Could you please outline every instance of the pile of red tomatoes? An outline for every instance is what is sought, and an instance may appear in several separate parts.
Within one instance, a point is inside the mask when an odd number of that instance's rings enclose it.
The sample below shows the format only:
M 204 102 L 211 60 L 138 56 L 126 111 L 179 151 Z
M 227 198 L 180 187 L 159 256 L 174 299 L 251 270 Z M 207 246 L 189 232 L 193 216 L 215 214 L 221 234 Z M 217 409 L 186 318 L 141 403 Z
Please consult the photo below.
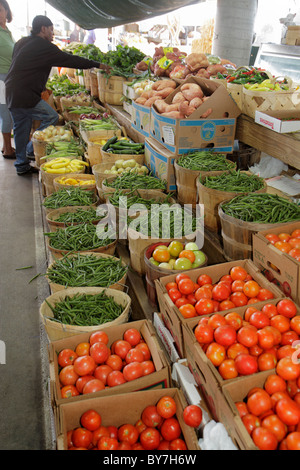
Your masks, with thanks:
M 99 330 L 91 333 L 88 342 L 80 342 L 74 350 L 66 348 L 60 351 L 57 358 L 60 370 L 59 375 L 60 389 L 62 398 L 68 398 L 82 394 L 87 394 L 97 392 L 109 387 L 113 387 L 150 374 L 156 370 L 152 359 L 150 350 L 148 346 L 137 329 L 129 327 L 124 333 L 122 338 L 115 341 L 109 346 L 109 338 L 107 334 L 104 330 Z
M 139 419 L 134 424 L 127 422 L 117 427 L 113 425 L 103 425 L 101 414 L 94 409 L 90 409 L 84 412 L 80 418 L 80 426 L 77 427 L 67 432 L 67 440 L 68 450 L 183 450 L 188 450 L 182 434 L 182 430 L 176 414 L 177 410 L 176 402 L 172 396 L 166 395 L 159 399 L 155 405 L 149 405 L 144 408 Z M 188 405 L 183 411 L 183 418 L 186 425 L 193 427 L 197 427 L 201 424 L 202 418 L 202 409 L 196 405 Z
M 282 232 L 278 234 L 270 233 L 266 234 L 265 236 L 269 242 L 273 245 L 279 250 L 290 255 L 290 256 L 294 258 L 298 261 L 300 261 L 300 228 L 290 233 Z
M 165 286 L 169 296 L 184 318 L 191 318 L 200 315 L 204 315 L 235 308 L 274 298 L 273 292 L 266 288 L 260 286 L 242 266 L 235 266 L 230 269 L 229 274 L 223 275 L 218 282 L 213 284 L 212 278 L 206 274 L 199 275 L 196 284 L 187 273 L 181 273 L 175 276 L 174 282 L 168 282 Z

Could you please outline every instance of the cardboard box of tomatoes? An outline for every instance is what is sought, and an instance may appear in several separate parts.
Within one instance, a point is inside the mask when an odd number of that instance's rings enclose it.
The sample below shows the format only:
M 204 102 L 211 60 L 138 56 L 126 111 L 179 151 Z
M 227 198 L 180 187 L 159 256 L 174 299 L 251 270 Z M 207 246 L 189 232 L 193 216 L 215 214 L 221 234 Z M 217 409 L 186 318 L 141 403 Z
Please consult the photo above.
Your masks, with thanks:
M 300 305 L 300 222 L 296 222 L 283 225 L 279 227 L 265 231 L 259 232 L 253 236 L 253 261 L 260 269 L 267 279 L 277 285 L 283 291 L 284 295 L 289 296 Z M 294 257 L 290 254 L 292 249 Z M 291 235 L 293 234 L 299 235 L 296 237 Z
M 102 348 L 109 357 L 103 362 L 102 350 L 96 350 L 94 357 L 93 371 L 88 371 L 89 364 L 78 361 L 75 368 L 76 356 L 91 356 L 92 350 L 92 343 L 97 339 L 91 340 L 91 333 L 84 333 L 60 340 L 54 341 L 49 344 L 50 382 L 51 396 L 53 408 L 67 402 L 82 401 L 88 398 L 132 392 L 136 390 L 157 389 L 164 389 L 170 386 L 171 380 L 170 366 L 164 351 L 159 344 L 154 327 L 148 320 L 141 320 L 110 327 L 102 328 L 101 332 L 108 336 L 107 348 Z M 127 363 L 144 361 L 144 365 L 150 368 L 141 376 L 138 368 L 127 371 L 126 380 L 124 380 L 124 368 L 126 364 L 126 350 L 134 349 L 134 339 L 131 349 L 128 345 L 119 344 L 119 349 L 113 346 L 117 340 L 124 340 L 126 331 L 136 329 L 140 335 L 142 350 L 146 349 L 147 356 L 143 359 L 136 357 L 127 358 Z M 75 351 L 75 355 L 71 353 L 66 357 L 71 359 L 67 361 L 72 367 L 70 380 L 67 374 L 62 372 L 65 362 L 60 362 L 59 354 L 65 350 Z M 98 380 L 94 382 L 89 382 L 89 386 L 85 390 L 85 376 Z M 123 374 L 113 374 L 108 382 L 107 373 L 117 371 Z M 94 368 L 102 365 L 107 366 L 99 369 Z M 70 385 L 69 390 L 62 387 Z M 105 385 L 98 384 L 99 380 Z M 75 377 L 71 376 L 75 371 Z M 110 369 L 106 368 L 109 364 Z
M 261 380 L 269 373 L 280 372 L 286 365 L 282 359 L 289 355 L 297 354 L 297 343 L 300 331 L 300 309 L 291 299 L 287 298 L 272 299 L 238 308 L 233 312 L 221 312 L 193 319 L 184 325 L 183 330 L 186 358 L 192 373 L 210 408 L 213 418 L 223 423 L 229 431 L 235 424 L 237 413 L 233 413 L 234 407 L 228 408 L 227 399 L 223 389 L 236 390 L 240 391 L 245 387 L 244 382 L 248 385 L 252 378 L 253 382 Z M 246 448 L 249 444 L 244 432 L 237 427 L 236 434 L 231 436 L 238 446 Z
M 183 325 L 189 322 L 191 318 L 207 313 L 212 313 L 212 302 L 210 297 L 210 302 L 201 301 L 197 306 L 197 301 L 194 305 L 198 312 L 193 312 L 189 306 L 182 306 L 178 307 L 174 302 L 178 293 L 169 289 L 169 286 L 176 281 L 176 274 L 168 276 L 155 280 L 155 284 L 159 307 L 164 323 L 171 333 L 174 339 L 180 357 L 186 357 L 182 329 Z M 211 284 L 217 284 L 223 276 L 228 276 L 232 267 L 240 267 L 246 270 L 249 276 L 263 289 L 262 294 L 267 290 L 273 298 L 279 298 L 283 297 L 282 291 L 276 286 L 267 280 L 256 265 L 250 259 L 245 260 L 238 260 L 186 271 L 182 274 L 189 276 L 194 283 L 194 296 L 196 289 L 197 281 L 200 276 L 209 276 Z M 235 294 L 235 303 L 226 306 L 227 311 L 233 311 L 239 306 L 244 305 L 245 297 L 239 294 Z M 225 293 L 225 297 L 231 297 L 231 292 Z M 188 296 L 181 294 L 179 298 Z M 219 285 L 218 289 L 222 290 Z M 178 291 L 178 288 L 173 288 Z M 195 302 L 195 299 L 191 301 Z
M 81 418 L 84 413 L 89 410 L 94 410 L 101 416 L 101 425 L 106 427 L 111 426 L 119 430 L 125 425 L 135 426 L 141 419 L 142 413 L 146 407 L 156 405 L 163 396 L 169 396 L 174 400 L 176 407 L 176 411 L 174 417 L 179 425 L 180 439 L 184 441 L 188 450 L 200 450 L 198 443 L 198 439 L 194 428 L 186 424 L 183 417 L 183 411 L 188 404 L 186 401 L 182 392 L 176 388 L 169 388 L 157 390 L 159 389 L 131 392 L 129 401 L 128 394 L 120 394 L 112 396 L 95 397 L 82 401 L 63 403 L 59 408 L 59 417 L 57 431 L 57 450 L 68 450 L 68 432 L 72 431 L 76 428 L 81 427 Z M 139 446 L 140 438 L 134 443 L 130 444 L 132 451 L 136 448 L 141 449 L 135 445 Z M 171 430 L 168 435 L 171 439 Z M 167 422 L 165 428 L 170 424 Z M 174 425 L 172 432 L 175 432 Z M 164 432 L 165 437 L 169 437 Z M 131 441 L 135 441 L 135 436 Z M 117 453 L 113 455 L 117 458 Z

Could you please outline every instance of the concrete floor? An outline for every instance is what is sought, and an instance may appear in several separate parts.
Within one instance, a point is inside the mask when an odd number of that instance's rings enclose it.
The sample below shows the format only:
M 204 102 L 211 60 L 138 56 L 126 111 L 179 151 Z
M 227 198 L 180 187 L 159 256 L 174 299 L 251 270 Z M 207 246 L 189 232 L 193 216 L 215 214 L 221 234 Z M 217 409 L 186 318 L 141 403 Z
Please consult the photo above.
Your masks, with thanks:
M 0 263 L 1 267 L 0 286 L 0 450 L 50 450 L 54 447 L 55 436 L 53 425 L 53 420 L 48 391 L 48 361 L 47 350 L 48 340 L 39 316 L 39 306 L 49 294 L 48 283 L 42 275 L 32 280 L 35 275 L 45 273 L 47 266 L 47 258 L 44 238 L 43 217 L 41 203 L 40 186 L 37 175 L 25 176 L 17 176 L 14 166 L 14 160 L 5 160 L 0 152 L 0 190 L 1 212 L 0 235 Z

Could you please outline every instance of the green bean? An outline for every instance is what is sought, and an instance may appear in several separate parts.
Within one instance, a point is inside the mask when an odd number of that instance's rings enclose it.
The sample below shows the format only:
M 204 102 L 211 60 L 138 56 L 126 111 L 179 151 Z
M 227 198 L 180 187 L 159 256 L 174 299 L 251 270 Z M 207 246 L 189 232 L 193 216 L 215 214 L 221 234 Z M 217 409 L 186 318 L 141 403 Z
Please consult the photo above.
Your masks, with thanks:
M 114 299 L 110 297 L 104 291 L 96 295 L 86 294 L 76 294 L 72 297 L 68 296 L 64 299 L 58 302 L 53 306 L 46 300 L 47 305 L 50 307 L 53 313 L 53 320 L 65 324 L 77 326 L 94 326 L 113 321 L 121 315 L 124 309 L 122 305 L 116 303 Z
M 60 216 L 55 219 L 55 222 L 61 222 L 69 225 L 77 223 L 81 223 L 92 222 L 98 220 L 100 217 L 97 216 L 97 212 L 94 208 L 84 209 L 79 208 L 74 212 L 66 212 L 59 215 Z
M 276 223 L 283 223 L 296 220 L 300 220 L 300 207 L 287 199 L 274 194 L 262 193 L 260 194 L 255 193 L 242 196 L 237 196 L 227 202 L 222 204 L 222 209 L 225 214 L 244 221 L 250 222 L 275 224 Z
M 181 155 L 178 159 L 177 162 L 178 165 L 184 168 L 196 171 L 219 171 L 232 169 L 235 167 L 235 163 L 227 159 L 224 154 L 220 154 L 209 151 L 197 151 Z
M 153 198 L 149 199 L 145 199 L 140 196 L 138 190 L 134 190 L 129 193 L 125 193 L 124 191 L 117 189 L 109 198 L 109 202 L 113 205 L 118 207 L 120 202 L 120 197 L 126 197 L 127 207 L 128 208 L 135 204 L 141 204 L 146 207 L 147 211 L 151 209 L 152 204 L 169 204 L 168 200 L 172 196 L 170 192 L 165 198 L 160 198 L 157 200 Z
M 91 223 L 84 223 L 86 224 L 71 225 L 64 228 L 59 228 L 54 232 L 44 233 L 50 239 L 50 246 L 55 249 L 70 251 L 87 251 L 91 249 L 95 249 L 101 247 L 106 246 L 114 241 L 113 238 L 109 238 L 109 231 L 106 238 L 99 238 L 97 234 L 97 226 Z
M 43 207 L 51 209 L 56 209 L 61 207 L 74 206 L 89 206 L 95 203 L 96 199 L 95 192 L 86 190 L 79 187 L 75 187 L 73 188 L 64 188 L 57 191 L 46 197 L 43 203 Z
M 239 192 L 244 193 L 257 191 L 263 188 L 264 184 L 264 179 L 252 174 L 251 175 L 238 171 L 230 171 L 230 172 L 215 176 L 209 176 L 205 177 L 202 183 L 205 187 L 221 191 L 232 192 Z M 201 176 L 200 179 L 201 182 Z
M 51 282 L 63 285 L 66 287 L 108 287 L 115 283 L 119 282 L 126 273 L 129 268 L 123 264 L 121 259 L 108 258 L 104 257 L 98 257 L 92 254 L 86 256 L 79 253 L 76 253 L 71 255 L 65 255 L 63 258 L 56 260 L 54 264 L 48 269 L 47 274 L 48 277 Z
M 166 181 L 161 180 L 157 178 L 151 174 L 147 175 L 138 175 L 134 172 L 124 172 L 115 178 L 110 184 L 107 178 L 104 182 L 105 185 L 116 189 L 143 189 L 141 188 L 148 189 L 159 189 L 166 190 Z

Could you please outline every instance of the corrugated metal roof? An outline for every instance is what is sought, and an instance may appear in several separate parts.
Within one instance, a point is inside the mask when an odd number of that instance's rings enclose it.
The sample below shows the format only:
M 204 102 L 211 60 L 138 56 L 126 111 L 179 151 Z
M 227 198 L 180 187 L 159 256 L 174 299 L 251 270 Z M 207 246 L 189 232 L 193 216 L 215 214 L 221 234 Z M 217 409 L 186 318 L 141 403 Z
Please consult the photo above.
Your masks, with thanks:
M 46 0 L 49 4 L 59 11 L 65 16 L 86 30 L 100 28 L 107 28 L 140 21 L 148 19 L 171 12 L 183 7 L 199 3 L 206 0 L 112 0 Z

